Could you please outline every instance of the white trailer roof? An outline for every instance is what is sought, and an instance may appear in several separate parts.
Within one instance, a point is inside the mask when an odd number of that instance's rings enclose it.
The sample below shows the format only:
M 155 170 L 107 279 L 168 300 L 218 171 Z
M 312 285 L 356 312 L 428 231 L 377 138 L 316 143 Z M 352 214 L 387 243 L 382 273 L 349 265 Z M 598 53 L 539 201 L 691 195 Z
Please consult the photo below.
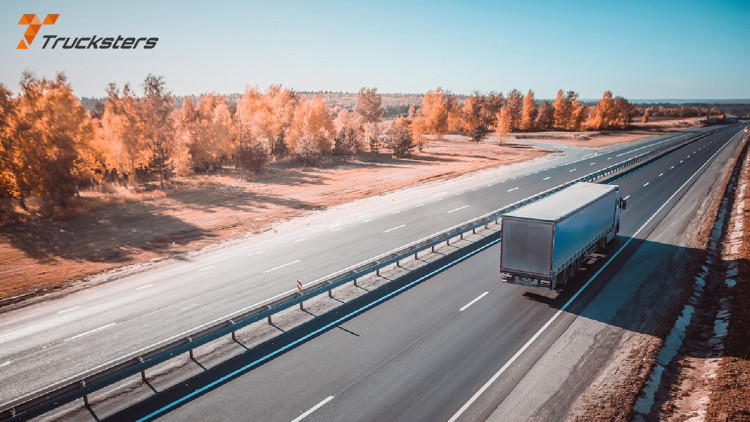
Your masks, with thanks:
M 562 190 L 544 198 L 519 208 L 509 213 L 504 216 L 548 221 L 559 221 L 585 205 L 594 201 L 612 191 L 617 189 L 617 186 L 583 182 L 578 182 Z

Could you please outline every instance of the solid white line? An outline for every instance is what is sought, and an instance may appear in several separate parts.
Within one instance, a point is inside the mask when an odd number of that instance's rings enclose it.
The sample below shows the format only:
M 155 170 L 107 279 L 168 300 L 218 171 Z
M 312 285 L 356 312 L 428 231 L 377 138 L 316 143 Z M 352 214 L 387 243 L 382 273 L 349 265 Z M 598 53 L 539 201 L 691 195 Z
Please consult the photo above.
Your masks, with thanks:
M 550 178 L 549 176 L 544 178 L 541 180 L 545 181 L 550 179 L 551 177 Z
M 471 206 L 470 205 L 466 205 L 449 211 L 447 211 L 447 215 L 448 214 L 467 208 Z
M 658 177 L 662 177 L 664 173 L 660 173 Z
M 339 228 L 335 228 L 330 231 L 333 232 L 339 231 L 343 229 L 342 227 L 337 227 Z
M 11 361 L 7 361 L 5 362 L 1 364 L 0 363 L 0 368 L 7 366 L 11 364 Z
M 643 186 L 644 187 L 648 186 L 650 182 L 646 182 Z
M 153 286 L 155 284 L 151 283 L 136 288 L 136 290 L 141 290 L 146 289 Z
M 515 187 L 513 188 L 508 190 L 507 192 L 511 192 L 516 190 L 520 188 L 519 187 Z
M 269 269 L 263 272 L 264 274 L 267 273 L 283 268 L 300 262 L 300 260 L 295 260 L 295 261 L 281 265 L 280 266 Z
M 629 195 L 625 197 L 622 199 L 626 200 L 631 196 Z
M 210 266 L 204 267 L 198 270 L 199 271 L 204 271 L 215 267 L 212 265 Z
M 403 224 L 402 225 L 392 228 L 382 232 L 383 233 L 389 233 L 389 232 L 397 230 L 406 226 L 407 225 Z
M 461 308 L 460 307 L 459 312 L 462 312 L 481 299 L 489 293 L 489 292 L 486 291 L 476 298 Z
M 672 199 L 722 150 L 719 149 L 676 190 L 650 217 L 612 256 L 545 324 L 488 380 L 447 422 L 454 422 L 496 381 L 536 340 L 578 297 L 593 281 L 631 242 Z
M 294 422 L 299 422 L 314 412 L 318 409 L 326 404 L 331 401 L 334 397 L 335 396 L 330 396 L 325 399 L 301 415 L 297 418 L 291 421 Z
M 76 339 L 96 332 L 103 330 L 112 326 L 117 325 L 114 322 L 103 326 L 89 331 L 69 338 L 64 340 L 64 341 L 68 341 Z
M 568 171 L 571 172 L 578 170 L 575 168 L 570 170 Z
M 74 307 L 63 310 L 56 312 L 59 314 L 66 313 L 80 308 L 80 306 L 74 306 Z

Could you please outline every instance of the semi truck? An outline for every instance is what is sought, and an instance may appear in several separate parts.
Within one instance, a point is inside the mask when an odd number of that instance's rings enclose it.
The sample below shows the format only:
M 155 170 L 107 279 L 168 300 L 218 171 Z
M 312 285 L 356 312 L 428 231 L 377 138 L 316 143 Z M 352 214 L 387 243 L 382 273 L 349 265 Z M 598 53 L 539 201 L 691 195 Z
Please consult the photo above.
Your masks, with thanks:
M 579 182 L 541 199 L 521 207 L 502 216 L 501 235 L 500 277 L 503 282 L 521 285 L 555 289 L 566 284 L 591 254 L 603 250 L 619 231 L 621 210 L 626 209 L 626 201 L 621 198 L 618 186 L 583 182 Z

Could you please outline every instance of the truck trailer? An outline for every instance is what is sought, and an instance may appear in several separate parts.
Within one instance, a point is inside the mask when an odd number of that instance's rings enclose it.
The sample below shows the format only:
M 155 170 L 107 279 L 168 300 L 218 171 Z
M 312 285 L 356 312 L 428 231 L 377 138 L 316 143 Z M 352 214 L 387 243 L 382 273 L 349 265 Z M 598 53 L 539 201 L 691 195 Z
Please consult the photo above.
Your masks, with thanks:
M 619 230 L 621 210 L 626 208 L 626 202 L 620 198 L 619 186 L 580 182 L 502 216 L 501 231 L 500 277 L 503 282 L 521 285 L 554 289 L 565 284 L 573 276 L 590 254 L 604 249 L 609 242 L 614 239 Z

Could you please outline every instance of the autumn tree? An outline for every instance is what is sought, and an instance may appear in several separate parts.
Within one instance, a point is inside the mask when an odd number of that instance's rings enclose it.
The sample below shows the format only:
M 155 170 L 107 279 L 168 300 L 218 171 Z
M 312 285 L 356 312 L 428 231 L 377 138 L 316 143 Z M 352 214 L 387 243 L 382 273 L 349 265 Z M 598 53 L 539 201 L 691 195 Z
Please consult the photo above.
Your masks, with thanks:
M 112 82 L 107 88 L 107 97 L 104 105 L 104 109 L 100 123 L 101 127 L 97 135 L 97 142 L 102 152 L 104 165 L 109 173 L 116 174 L 121 183 L 126 184 L 126 180 L 131 177 L 135 178 L 138 171 L 145 172 L 151 159 L 151 151 L 141 134 L 143 130 L 142 114 L 139 100 L 127 83 L 123 88 L 121 93 Z
M 554 109 L 554 127 L 559 130 L 575 130 L 576 126 L 575 114 L 577 110 L 580 111 L 580 104 L 578 101 L 578 93 L 571 91 L 564 93 L 563 90 L 559 90 L 555 101 L 553 105 Z
M 454 96 L 448 92 L 443 91 L 442 88 L 438 88 L 434 91 L 428 91 L 423 98 L 422 105 L 417 112 L 416 123 L 418 127 L 423 129 L 427 133 L 436 135 L 440 138 L 449 131 L 449 118 L 451 123 L 455 124 L 455 110 L 453 110 L 457 105 Z
M 535 122 L 535 126 L 537 130 L 551 130 L 554 125 L 554 109 L 551 104 L 547 101 L 543 101 L 539 106 L 537 116 Z
M 633 117 L 637 114 L 637 110 L 635 105 L 630 103 L 624 98 L 620 96 L 614 97 L 614 105 L 616 112 L 617 118 L 614 126 L 624 130 L 629 126 L 631 122 Z
M 529 90 L 523 100 L 523 104 L 521 120 L 521 129 L 528 131 L 534 130 L 537 114 L 537 109 L 533 91 Z
M 591 112 L 587 124 L 589 128 L 597 130 L 607 129 L 611 127 L 616 118 L 616 111 L 614 105 L 613 95 L 610 91 L 606 91 Z
M 493 123 L 495 111 L 491 104 L 491 100 L 488 96 L 479 94 L 479 91 L 475 91 L 464 101 L 463 114 L 463 130 L 473 141 L 478 143 L 490 132 L 490 128 Z
M 575 131 L 580 131 L 585 129 L 585 124 L 588 114 L 588 107 L 577 99 L 577 96 L 571 100 L 572 117 L 569 129 Z
M 380 94 L 378 94 L 376 88 L 370 88 L 362 87 L 358 93 L 356 99 L 356 104 L 354 108 L 354 114 L 361 119 L 362 124 L 369 123 L 378 123 L 381 121 L 382 113 L 382 98 Z
M 644 124 L 649 122 L 650 112 L 650 108 L 646 108 L 643 113 L 642 119 L 642 123 L 644 123 Z
M 357 114 L 346 109 L 340 109 L 333 122 L 335 131 L 333 150 L 334 155 L 344 158 L 347 158 L 352 156 L 361 149 L 360 139 L 362 135 L 363 129 L 361 122 L 361 118 Z
M 194 169 L 205 171 L 220 166 L 233 152 L 233 125 L 230 111 L 224 97 L 211 94 L 206 94 L 199 99 L 197 106 L 193 106 L 193 98 L 187 98 L 183 103 L 183 107 L 177 115 L 175 124 L 177 132 L 178 145 L 187 145 L 191 163 Z
M 388 147 L 392 149 L 394 157 L 401 158 L 410 156 L 415 146 L 412 135 L 412 131 L 410 127 L 411 122 L 406 118 L 398 117 L 388 129 L 386 132 L 386 140 Z
M 18 169 L 16 165 L 17 161 L 18 140 L 13 133 L 14 125 L 17 120 L 17 107 L 16 102 L 11 91 L 6 88 L 3 84 L 0 84 L 0 198 L 12 198 L 16 197 L 20 194 L 16 176 Z
M 523 97 L 519 90 L 513 89 L 507 94 L 504 106 L 502 107 L 498 116 L 498 125 L 500 133 L 507 133 L 519 129 L 521 125 L 521 121 L 523 102 Z
M 290 150 L 304 163 L 308 165 L 315 165 L 325 153 L 329 152 L 331 148 L 331 142 L 334 132 L 333 118 L 320 92 L 313 98 L 301 99 L 294 110 L 294 118 L 288 134 Z
M 15 129 L 17 152 L 13 158 L 21 161 L 17 166 L 16 178 L 19 194 L 28 193 L 47 197 L 54 202 L 66 207 L 66 200 L 78 191 L 78 182 L 92 176 L 96 160 L 91 153 L 91 148 L 94 138 L 94 128 L 87 111 L 73 94 L 71 87 L 62 73 L 58 74 L 55 80 L 37 79 L 29 73 L 24 73 L 20 84 L 21 90 L 18 101 Z

